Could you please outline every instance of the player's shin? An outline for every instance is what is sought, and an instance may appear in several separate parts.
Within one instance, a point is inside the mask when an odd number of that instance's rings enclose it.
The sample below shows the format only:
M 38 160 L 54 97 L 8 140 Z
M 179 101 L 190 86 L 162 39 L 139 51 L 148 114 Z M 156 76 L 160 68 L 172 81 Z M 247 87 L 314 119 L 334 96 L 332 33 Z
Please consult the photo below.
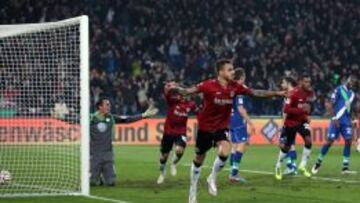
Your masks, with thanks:
M 160 161 L 160 172 L 163 174 L 165 174 L 166 166 L 167 159 L 165 157 L 161 157 L 159 163 Z
M 175 165 L 180 161 L 183 155 L 183 152 L 176 152 L 173 157 L 172 160 L 172 162 L 171 163 Z
M 237 176 L 238 175 L 239 167 L 242 157 L 243 153 L 238 151 L 236 151 L 236 152 L 231 155 L 233 155 L 232 160 L 233 158 L 231 168 L 231 174 L 229 175 L 233 176 Z
M 276 165 L 277 168 L 281 168 L 282 163 L 286 156 L 287 156 L 287 152 L 283 149 L 280 149 L 279 156 L 278 154 L 278 159 Z
M 296 166 L 297 154 L 295 149 L 292 149 L 288 152 L 289 162 L 290 163 L 292 167 Z
M 190 176 L 191 185 L 196 185 L 200 176 L 201 171 L 202 167 L 201 169 L 201 164 L 194 161 L 193 162 L 191 167 Z
M 197 183 L 199 179 L 201 172 L 201 166 L 202 164 L 194 160 L 191 167 L 190 172 L 190 182 L 189 199 L 189 203 L 197 203 Z
M 212 169 L 212 175 L 216 176 L 219 171 L 221 171 L 221 170 L 225 165 L 228 157 L 226 156 L 220 155 L 215 159 Z
M 320 154 L 318 158 L 316 163 L 321 164 L 329 150 L 331 146 L 331 144 L 327 143 L 324 145 L 323 145 L 320 151 Z
M 345 143 L 343 151 L 343 170 L 347 170 L 349 169 L 349 165 L 350 165 L 349 161 L 351 150 L 351 140 L 346 140 Z
M 301 160 L 300 167 L 305 168 L 309 159 L 311 153 L 311 149 L 312 145 L 310 144 L 306 144 L 304 147 L 302 156 Z
M 304 176 L 309 177 L 311 177 L 311 173 L 306 169 L 307 164 L 310 157 L 312 144 L 308 142 L 306 142 L 304 147 L 301 161 L 299 168 L 299 172 L 300 171 L 302 172 Z

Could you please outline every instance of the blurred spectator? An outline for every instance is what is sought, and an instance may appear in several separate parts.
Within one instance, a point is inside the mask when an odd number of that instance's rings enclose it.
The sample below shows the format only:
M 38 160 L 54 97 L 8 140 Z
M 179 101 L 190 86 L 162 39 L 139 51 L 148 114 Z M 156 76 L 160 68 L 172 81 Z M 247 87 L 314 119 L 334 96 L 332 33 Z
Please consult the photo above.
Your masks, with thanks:
M 359 58 L 360 36 L 360 4 L 356 1 L 316 0 L 282 1 L 252 0 L 237 1 L 225 0 L 177 0 L 97 1 L 93 0 L 77 1 L 64 0 L 56 1 L 13 0 L 0 2 L 0 23 L 5 24 L 53 21 L 85 14 L 90 16 L 91 68 L 91 91 L 93 98 L 92 103 L 103 94 L 113 99 L 113 113 L 139 113 L 150 99 L 159 104 L 160 112 L 165 113 L 162 97 L 162 90 L 165 81 L 174 79 L 186 84 L 193 84 L 213 75 L 213 63 L 220 57 L 232 58 L 237 65 L 246 68 L 248 85 L 253 87 L 274 89 L 282 76 L 286 74 L 292 76 L 307 71 L 312 77 L 317 99 L 314 105 L 313 115 L 326 115 L 327 95 L 339 82 L 341 76 L 351 73 L 357 74 L 360 79 Z M 248 113 L 259 115 L 280 113 L 282 101 L 277 99 L 266 102 L 254 99 Z M 1 94 L 9 87 L 2 83 Z M 15 84 L 15 88 L 22 94 L 20 85 Z M 360 111 L 360 105 L 358 101 L 354 107 Z M 33 98 L 35 104 L 42 101 L 38 98 Z M 29 83 L 33 83 L 32 79 L 24 79 Z M 27 103 L 26 109 L 32 105 Z

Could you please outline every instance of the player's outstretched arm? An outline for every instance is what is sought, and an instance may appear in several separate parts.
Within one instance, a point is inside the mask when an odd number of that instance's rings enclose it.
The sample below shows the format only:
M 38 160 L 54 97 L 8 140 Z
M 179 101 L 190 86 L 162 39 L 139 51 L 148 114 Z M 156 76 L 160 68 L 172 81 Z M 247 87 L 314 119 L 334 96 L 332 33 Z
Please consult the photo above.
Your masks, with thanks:
M 283 97 L 287 96 L 287 95 L 286 91 L 279 91 L 263 90 L 256 89 L 252 90 L 252 91 L 250 95 L 252 96 L 259 97 Z
M 198 86 L 187 87 L 189 88 L 182 87 L 178 84 L 174 82 L 171 82 L 167 84 L 167 88 L 172 91 L 175 91 L 185 96 L 187 95 L 191 95 L 199 92 L 199 91 L 197 87 Z
M 158 112 L 159 111 L 156 107 L 152 106 L 150 106 L 144 113 L 136 115 L 127 115 L 121 116 L 117 115 L 113 115 L 116 124 L 117 123 L 130 123 L 138 121 L 142 119 L 151 117 L 155 116 Z

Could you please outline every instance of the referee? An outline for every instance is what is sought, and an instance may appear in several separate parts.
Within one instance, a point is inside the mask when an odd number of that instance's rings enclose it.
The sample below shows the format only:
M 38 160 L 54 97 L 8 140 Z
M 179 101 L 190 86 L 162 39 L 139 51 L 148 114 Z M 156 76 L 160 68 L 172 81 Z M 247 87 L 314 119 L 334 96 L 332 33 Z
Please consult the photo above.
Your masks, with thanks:
M 130 116 L 120 116 L 114 115 L 110 113 L 111 105 L 109 99 L 105 98 L 101 98 L 96 104 L 97 111 L 91 115 L 90 122 L 90 171 L 91 169 L 90 184 L 93 186 L 103 185 L 110 186 L 115 186 L 116 176 L 114 164 L 114 156 L 112 144 L 112 141 L 115 134 L 115 124 L 120 123 L 129 123 L 137 121 L 146 118 L 154 116 L 159 110 L 151 105 L 144 113 L 136 115 Z

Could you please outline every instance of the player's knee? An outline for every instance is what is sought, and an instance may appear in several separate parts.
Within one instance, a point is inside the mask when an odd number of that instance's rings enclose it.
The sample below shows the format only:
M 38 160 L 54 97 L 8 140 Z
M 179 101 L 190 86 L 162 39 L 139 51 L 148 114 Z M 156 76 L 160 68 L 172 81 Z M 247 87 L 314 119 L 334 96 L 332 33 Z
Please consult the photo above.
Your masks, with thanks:
M 176 155 L 178 159 L 182 158 L 183 154 L 183 151 L 179 151 L 181 152 L 176 152 Z
M 334 139 L 330 139 L 326 141 L 328 142 L 326 143 L 328 146 L 332 146 L 335 140 Z
M 221 157 L 228 157 L 229 155 L 229 151 L 225 150 L 222 150 L 218 152 L 218 156 Z
M 167 160 L 169 155 L 169 153 L 161 153 L 160 159 Z
M 221 161 L 226 162 L 228 158 L 228 156 L 220 155 L 218 156 Z
M 218 155 L 223 156 L 228 156 L 230 151 L 230 143 L 226 141 L 221 141 L 223 142 L 218 143 Z
M 196 154 L 194 161 L 194 164 L 196 162 L 197 163 L 201 165 L 202 165 L 203 162 L 205 158 L 205 154 Z
M 177 147 L 176 150 L 176 155 L 181 154 L 181 156 L 184 152 L 184 148 L 181 147 Z
M 238 144 L 236 143 L 232 143 L 231 147 L 231 151 L 234 152 L 238 150 Z
M 203 162 L 203 160 L 197 160 L 196 157 L 193 161 L 193 164 L 196 166 L 194 167 L 198 167 L 197 168 L 202 166 Z
M 246 143 L 240 143 L 242 144 L 238 144 L 236 150 L 237 151 L 243 153 L 246 151 Z
M 162 164 L 165 164 L 167 162 L 167 158 L 161 157 L 159 161 L 161 165 Z
M 280 150 L 284 153 L 288 153 L 290 150 L 291 146 L 284 144 L 281 148 L 280 146 Z

